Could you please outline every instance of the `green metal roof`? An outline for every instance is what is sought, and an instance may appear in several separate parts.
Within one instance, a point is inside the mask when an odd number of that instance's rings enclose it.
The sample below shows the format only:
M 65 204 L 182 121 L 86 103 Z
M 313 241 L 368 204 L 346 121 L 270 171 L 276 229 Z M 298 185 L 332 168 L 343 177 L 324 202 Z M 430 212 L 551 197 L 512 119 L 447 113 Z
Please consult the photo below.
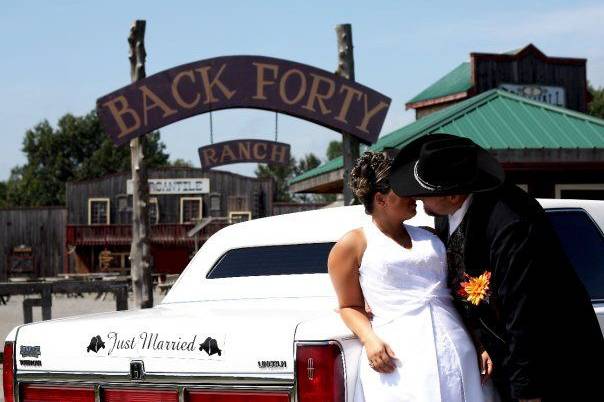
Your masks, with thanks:
M 408 104 L 414 103 L 431 99 L 435 99 L 441 97 L 465 92 L 470 89 L 473 85 L 471 78 L 470 62 L 464 62 L 424 90 L 408 102 Z
M 437 132 L 453 134 L 469 138 L 484 148 L 493 150 L 514 149 L 604 148 L 604 120 L 567 109 L 532 100 L 498 89 L 493 89 L 431 114 L 382 137 L 368 149 L 375 151 L 381 151 L 387 148 L 400 148 L 410 141 L 420 136 Z M 325 173 L 343 168 L 343 161 L 340 157 L 292 179 L 291 184 Z
M 325 163 L 315 168 L 305 172 L 297 176 L 289 181 L 289 185 L 290 184 L 296 183 L 304 180 L 308 178 L 314 177 L 319 175 L 325 173 L 339 169 L 343 167 L 343 158 L 344 157 L 340 156 Z

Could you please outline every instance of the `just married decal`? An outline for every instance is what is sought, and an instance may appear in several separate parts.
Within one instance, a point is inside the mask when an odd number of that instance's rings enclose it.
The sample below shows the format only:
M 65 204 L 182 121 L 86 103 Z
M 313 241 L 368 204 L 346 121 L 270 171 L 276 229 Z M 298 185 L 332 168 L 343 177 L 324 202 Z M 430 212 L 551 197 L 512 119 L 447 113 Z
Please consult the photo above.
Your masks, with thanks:
M 125 354 L 129 351 L 138 351 L 139 353 L 150 352 L 165 355 L 177 355 L 201 357 L 210 358 L 208 357 L 222 356 L 222 349 L 224 342 L 220 342 L 215 338 L 208 336 L 201 336 L 198 334 L 192 334 L 188 336 L 181 336 L 167 335 L 156 332 L 151 332 L 143 331 L 133 336 L 129 335 L 125 336 L 113 331 L 109 331 L 105 337 L 98 335 L 92 337 L 89 342 L 86 348 L 86 352 L 101 355 L 111 356 Z

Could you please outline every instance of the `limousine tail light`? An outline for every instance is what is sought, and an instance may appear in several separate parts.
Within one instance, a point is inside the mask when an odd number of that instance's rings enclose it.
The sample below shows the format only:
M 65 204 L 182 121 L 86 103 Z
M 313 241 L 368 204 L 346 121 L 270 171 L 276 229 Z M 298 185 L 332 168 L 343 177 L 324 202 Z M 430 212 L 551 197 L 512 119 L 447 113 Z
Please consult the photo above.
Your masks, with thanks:
M 342 350 L 336 342 L 325 344 L 301 344 L 297 345 L 296 354 L 296 371 L 298 402 L 320 401 L 325 402 L 344 402 L 345 398 L 345 383 Z
M 50 386 L 31 384 L 25 384 L 22 389 L 22 402 L 37 402 L 41 401 L 48 402 L 94 402 L 95 400 L 94 388 L 88 387 L 90 388 L 65 386 Z
M 15 379 L 14 374 L 15 363 L 14 358 L 14 342 L 6 342 L 4 346 L 3 363 L 3 378 L 4 398 L 5 402 L 14 402 L 14 384 Z
M 158 401 L 165 402 L 178 402 L 178 394 L 176 390 L 154 389 L 146 389 L 142 390 L 136 389 L 123 389 L 117 388 L 115 389 L 103 389 L 102 393 L 103 393 L 101 400 L 105 402 L 154 402 Z
M 289 402 L 290 400 L 289 394 L 285 392 L 281 393 L 267 392 L 254 392 L 218 391 L 205 390 L 200 391 L 191 390 L 187 392 L 187 402 L 254 402 Z

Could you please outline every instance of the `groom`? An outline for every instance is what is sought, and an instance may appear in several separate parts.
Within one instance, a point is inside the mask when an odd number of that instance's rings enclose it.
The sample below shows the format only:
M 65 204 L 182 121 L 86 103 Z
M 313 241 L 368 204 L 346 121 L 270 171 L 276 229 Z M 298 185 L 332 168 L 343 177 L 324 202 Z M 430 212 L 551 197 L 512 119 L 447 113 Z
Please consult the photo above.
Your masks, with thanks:
M 536 200 L 512 184 L 505 181 L 502 167 L 488 152 L 468 139 L 446 134 L 432 134 L 416 139 L 403 148 L 394 160 L 390 180 L 393 191 L 400 196 L 412 196 L 422 200 L 426 213 L 435 216 L 436 231 L 447 246 L 448 281 L 461 314 L 478 343 L 477 347 L 486 349 L 494 364 L 493 379 L 504 401 L 604 401 L 604 340 L 587 292 L 579 280 L 543 210 Z

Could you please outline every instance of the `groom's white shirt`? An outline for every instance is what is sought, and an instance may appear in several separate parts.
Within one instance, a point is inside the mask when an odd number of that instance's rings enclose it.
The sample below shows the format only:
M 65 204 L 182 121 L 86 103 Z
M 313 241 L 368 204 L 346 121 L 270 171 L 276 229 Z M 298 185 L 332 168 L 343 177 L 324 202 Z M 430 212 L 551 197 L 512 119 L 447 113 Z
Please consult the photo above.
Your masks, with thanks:
M 456 230 L 461 223 L 472 201 L 473 194 L 469 194 L 468 196 L 459 209 L 452 214 L 448 215 L 449 229 L 449 237 Z

